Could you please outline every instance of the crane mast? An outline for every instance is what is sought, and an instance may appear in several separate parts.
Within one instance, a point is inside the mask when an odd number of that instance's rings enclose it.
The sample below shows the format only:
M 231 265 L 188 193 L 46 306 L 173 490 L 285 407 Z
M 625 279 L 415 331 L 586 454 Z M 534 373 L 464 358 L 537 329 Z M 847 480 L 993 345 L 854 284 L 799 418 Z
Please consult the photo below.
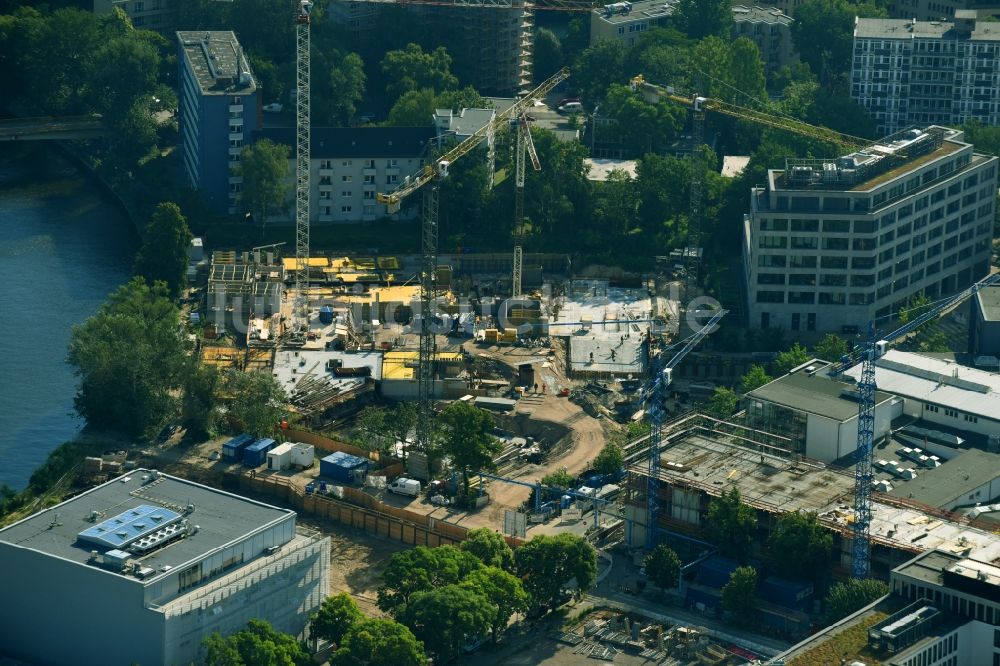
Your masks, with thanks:
M 523 242 L 524 234 L 524 194 L 526 163 L 526 155 L 530 155 L 533 169 L 537 171 L 541 169 L 541 165 L 531 137 L 530 128 L 527 123 L 527 117 L 522 110 L 517 120 L 516 137 L 516 159 L 515 200 L 513 269 L 512 282 L 512 297 L 519 297 L 522 293 Z
M 310 138 L 311 134 L 310 119 L 310 23 L 309 11 L 312 3 L 304 0 L 299 5 L 295 16 L 296 32 L 296 191 L 295 232 L 296 266 L 294 279 L 295 297 L 293 308 L 293 341 L 305 340 L 303 328 L 308 328 L 308 300 L 306 292 L 309 283 L 308 262 L 310 247 Z

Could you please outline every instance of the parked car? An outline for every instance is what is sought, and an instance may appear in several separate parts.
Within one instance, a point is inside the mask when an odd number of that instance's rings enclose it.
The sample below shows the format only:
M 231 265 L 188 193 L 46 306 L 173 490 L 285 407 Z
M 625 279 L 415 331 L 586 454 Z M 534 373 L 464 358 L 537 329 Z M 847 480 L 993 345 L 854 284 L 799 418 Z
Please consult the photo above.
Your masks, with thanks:
M 417 497 L 421 489 L 421 485 L 419 481 L 400 477 L 391 483 L 387 488 L 389 492 L 412 497 Z
M 281 113 L 283 109 L 283 105 L 279 102 L 273 102 L 263 106 L 263 111 L 267 113 Z
M 557 108 L 564 105 L 568 103 L 574 102 L 578 103 L 581 101 L 579 97 L 573 96 L 568 96 L 559 101 L 557 105 L 556 104 Z
M 571 101 L 561 105 L 557 108 L 557 112 L 562 114 L 579 113 L 583 111 L 582 104 L 578 101 Z

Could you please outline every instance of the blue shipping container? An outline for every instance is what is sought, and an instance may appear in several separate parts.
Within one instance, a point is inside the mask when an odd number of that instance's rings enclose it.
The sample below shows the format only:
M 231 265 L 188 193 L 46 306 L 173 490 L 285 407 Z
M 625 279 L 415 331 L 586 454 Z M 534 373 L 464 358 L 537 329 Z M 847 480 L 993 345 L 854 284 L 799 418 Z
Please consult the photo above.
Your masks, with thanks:
M 789 608 L 798 608 L 813 595 L 813 584 L 806 581 L 795 581 L 783 579 L 776 577 L 767 577 L 760 585 L 759 591 L 762 598 L 769 602 Z
M 345 483 L 351 483 L 355 481 L 355 476 L 360 472 L 366 470 L 369 464 L 369 460 L 341 452 L 336 452 L 320 460 L 320 475 Z
M 244 459 L 244 465 L 250 467 L 258 467 L 266 462 L 267 452 L 274 448 L 276 444 L 275 440 L 265 438 L 257 441 L 244 449 L 243 453 Z
M 235 437 L 224 443 L 222 453 L 223 459 L 231 461 L 237 461 L 242 459 L 242 453 L 244 449 L 254 441 L 254 436 L 245 433 Z

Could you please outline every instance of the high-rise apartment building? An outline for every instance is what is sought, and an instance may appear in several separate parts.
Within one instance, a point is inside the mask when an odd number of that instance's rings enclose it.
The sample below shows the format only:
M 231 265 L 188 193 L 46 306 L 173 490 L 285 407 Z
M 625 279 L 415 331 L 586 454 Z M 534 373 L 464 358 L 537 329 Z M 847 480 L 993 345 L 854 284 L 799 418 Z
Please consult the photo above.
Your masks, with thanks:
M 743 260 L 750 326 L 823 331 L 864 330 L 871 319 L 893 311 L 920 292 L 932 298 L 957 292 L 988 272 L 997 185 L 997 157 L 976 154 L 961 132 L 936 125 L 901 133 L 838 159 L 787 159 L 785 168 L 769 170 L 767 185 L 751 189 L 751 211 L 744 219 Z
M 191 187 L 202 192 L 219 213 L 235 213 L 243 179 L 232 171 L 239 163 L 244 143 L 259 126 L 259 90 L 241 46 L 232 31 L 184 31 L 177 33 L 179 48 L 179 72 L 178 99 L 182 162 Z
M 869 112 L 880 133 L 889 134 L 914 125 L 940 124 L 952 126 L 975 120 L 987 125 L 1000 124 L 1000 23 L 977 21 L 975 10 L 958 10 L 953 22 L 897 19 L 856 19 L 851 86 L 851 97 Z

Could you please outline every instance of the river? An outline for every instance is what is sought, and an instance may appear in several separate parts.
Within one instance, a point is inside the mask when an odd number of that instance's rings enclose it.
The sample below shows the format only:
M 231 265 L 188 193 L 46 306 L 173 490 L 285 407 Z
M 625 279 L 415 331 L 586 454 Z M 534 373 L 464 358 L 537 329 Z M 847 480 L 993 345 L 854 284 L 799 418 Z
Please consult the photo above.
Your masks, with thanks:
M 96 185 L 52 147 L 39 144 L 13 151 L 8 143 L 0 152 L 0 365 L 4 370 L 0 386 L 0 482 L 17 489 L 24 488 L 33 470 L 44 461 L 49 452 L 74 436 L 83 424 L 73 411 L 75 377 L 65 359 L 71 328 L 95 312 L 110 291 L 128 279 L 138 240 L 130 222 Z

